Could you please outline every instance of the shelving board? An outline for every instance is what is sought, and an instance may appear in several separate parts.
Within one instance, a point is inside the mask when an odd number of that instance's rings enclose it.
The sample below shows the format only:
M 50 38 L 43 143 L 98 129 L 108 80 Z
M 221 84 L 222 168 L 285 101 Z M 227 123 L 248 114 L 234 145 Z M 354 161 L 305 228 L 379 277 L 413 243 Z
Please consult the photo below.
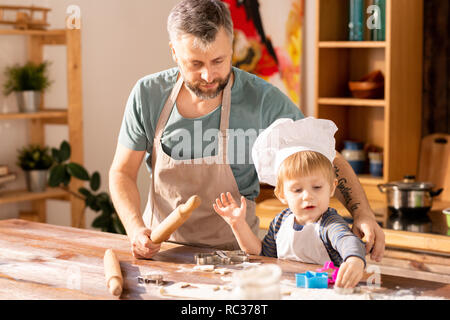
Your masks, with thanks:
M 318 104 L 321 105 L 326 105 L 349 106 L 356 106 L 377 107 L 385 107 L 386 103 L 387 102 L 383 99 L 369 99 L 345 98 L 327 98 L 323 97 L 325 98 L 319 98 L 318 100 Z
M 68 114 L 67 110 L 61 109 L 45 109 L 47 110 L 42 110 L 38 112 L 30 113 L 0 113 L 0 120 L 12 120 L 33 119 L 57 119 L 65 121 L 67 121 L 67 118 Z
M 12 190 L 0 191 L 0 205 L 3 204 L 20 202 L 29 201 L 49 199 L 67 199 L 68 193 L 62 189 L 56 188 L 48 188 L 43 192 L 30 192 L 26 190 Z
M 23 35 L 44 36 L 57 36 L 64 35 L 66 34 L 66 30 L 62 29 L 44 30 L 25 30 L 5 29 L 0 29 L 0 35 Z
M 382 41 L 320 41 L 319 44 L 319 48 L 385 48 L 386 46 L 386 42 Z

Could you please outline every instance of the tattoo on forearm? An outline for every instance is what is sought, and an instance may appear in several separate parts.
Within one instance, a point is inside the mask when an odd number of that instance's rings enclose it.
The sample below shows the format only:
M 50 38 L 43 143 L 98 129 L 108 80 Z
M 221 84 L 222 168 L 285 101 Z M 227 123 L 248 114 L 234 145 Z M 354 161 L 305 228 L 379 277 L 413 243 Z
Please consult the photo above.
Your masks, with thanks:
M 339 172 L 340 171 L 338 167 L 334 165 L 336 177 L 338 181 L 337 189 L 339 190 L 344 199 L 345 205 L 348 210 L 352 213 L 359 208 L 360 203 L 352 203 L 353 199 L 351 195 L 352 191 L 352 189 L 351 188 L 347 186 L 347 179 L 342 177 L 343 178 L 340 177 Z

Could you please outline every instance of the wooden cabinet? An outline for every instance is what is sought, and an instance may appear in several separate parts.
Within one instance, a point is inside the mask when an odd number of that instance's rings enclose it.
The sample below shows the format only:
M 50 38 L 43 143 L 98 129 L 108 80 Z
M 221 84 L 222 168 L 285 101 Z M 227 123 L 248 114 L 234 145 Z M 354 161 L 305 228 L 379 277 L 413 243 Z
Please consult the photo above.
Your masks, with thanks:
M 29 128 L 29 143 L 45 145 L 45 136 L 44 129 L 46 125 L 63 124 L 68 126 L 68 135 L 72 150 L 71 161 L 84 164 L 83 147 L 82 81 L 81 72 L 81 31 L 77 29 L 67 30 L 49 30 L 45 31 L 35 30 L 0 30 L 0 36 L 20 35 L 26 37 L 28 45 L 27 52 L 28 60 L 40 64 L 43 60 L 43 47 L 49 45 L 62 45 L 66 46 L 67 76 L 67 88 L 68 104 L 67 108 L 54 110 L 45 108 L 45 96 L 43 95 L 39 112 L 31 114 L 18 113 L 8 114 L 0 114 L 0 120 L 27 120 Z M 50 199 L 63 199 L 71 202 L 71 224 L 75 227 L 84 227 L 84 202 L 78 199 L 62 190 L 49 188 L 43 193 L 32 193 L 22 190 L 11 190 L 0 193 L 0 205 L 15 202 L 32 201 L 32 210 L 35 220 L 42 222 L 46 222 L 46 209 L 45 200 Z M 71 190 L 76 190 L 84 184 L 74 179 L 69 186 Z
M 383 148 L 384 154 L 384 172 L 382 177 L 378 178 L 365 174 L 359 176 L 361 182 L 371 203 L 385 201 L 385 195 L 378 190 L 377 184 L 401 179 L 404 175 L 417 173 L 419 149 L 421 137 L 422 97 L 423 5 L 423 0 L 386 0 L 386 41 L 348 41 L 349 0 L 319 0 L 317 11 L 315 117 L 333 120 L 339 129 L 336 135 L 337 151 L 343 150 L 343 140 L 355 140 Z M 357 80 L 375 70 L 381 70 L 385 77 L 385 93 L 383 99 L 357 99 L 352 97 L 348 87 L 348 82 Z M 381 222 L 385 222 L 387 213 L 383 210 L 377 213 L 377 219 Z

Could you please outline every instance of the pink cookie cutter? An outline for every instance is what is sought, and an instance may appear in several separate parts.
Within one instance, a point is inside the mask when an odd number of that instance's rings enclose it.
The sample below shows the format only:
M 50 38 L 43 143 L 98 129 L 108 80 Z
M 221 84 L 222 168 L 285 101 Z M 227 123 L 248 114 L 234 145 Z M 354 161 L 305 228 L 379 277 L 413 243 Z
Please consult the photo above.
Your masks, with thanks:
M 322 268 L 315 270 L 318 272 L 325 272 L 330 273 L 331 271 L 329 270 L 333 270 L 331 278 L 328 279 L 328 284 L 334 284 L 336 280 L 339 269 L 338 267 L 335 267 L 332 261 L 327 261 Z

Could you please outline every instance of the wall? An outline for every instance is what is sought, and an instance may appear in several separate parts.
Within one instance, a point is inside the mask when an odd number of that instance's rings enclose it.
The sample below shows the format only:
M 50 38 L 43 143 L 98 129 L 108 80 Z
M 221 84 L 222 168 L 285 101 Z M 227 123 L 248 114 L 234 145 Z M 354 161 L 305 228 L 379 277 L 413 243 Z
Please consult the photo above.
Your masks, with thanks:
M 108 190 L 108 172 L 115 149 L 125 104 L 131 89 L 141 76 L 175 66 L 169 53 L 166 26 L 166 18 L 170 10 L 178 1 L 174 0 L 135 0 L 131 1 L 117 0 L 33 0 L 3 0 L 1 4 L 16 4 L 49 6 L 52 10 L 48 18 L 52 28 L 65 28 L 66 7 L 73 4 L 80 6 L 82 22 L 82 42 L 84 147 L 85 165 L 90 172 L 98 170 L 103 178 L 101 190 Z M 313 115 L 314 53 L 315 1 L 305 0 L 305 22 L 302 108 L 306 115 Z M 51 108 L 63 108 L 67 103 L 65 65 L 65 48 L 61 46 L 45 48 L 44 58 L 52 61 L 50 76 L 55 81 L 46 95 L 46 107 Z M 26 121 L 0 121 L 0 162 L 8 165 L 13 171 L 22 172 L 15 165 L 17 148 L 27 143 L 27 130 Z M 14 36 L 1 36 L 0 41 L 0 71 L 10 64 L 26 62 L 26 43 L 24 37 Z M 70 225 L 70 206 L 66 201 L 47 201 L 47 222 L 59 225 Z M 52 126 L 46 129 L 46 143 L 52 147 L 59 146 L 60 142 L 68 137 L 66 126 Z M 0 206 L 0 219 L 18 217 L 18 211 L 28 209 L 30 204 L 21 203 Z M 141 205 L 145 206 L 149 180 L 147 170 L 142 166 L 138 181 L 138 185 L 141 191 Z M 0 112 L 14 112 L 17 107 L 13 96 L 6 98 L 0 95 Z M 18 181 L 7 188 L 25 188 L 24 174 L 20 174 Z M 86 226 L 90 225 L 96 214 L 88 210 L 86 214 Z M 4 81 L 3 72 L 0 72 L 0 84 Z

